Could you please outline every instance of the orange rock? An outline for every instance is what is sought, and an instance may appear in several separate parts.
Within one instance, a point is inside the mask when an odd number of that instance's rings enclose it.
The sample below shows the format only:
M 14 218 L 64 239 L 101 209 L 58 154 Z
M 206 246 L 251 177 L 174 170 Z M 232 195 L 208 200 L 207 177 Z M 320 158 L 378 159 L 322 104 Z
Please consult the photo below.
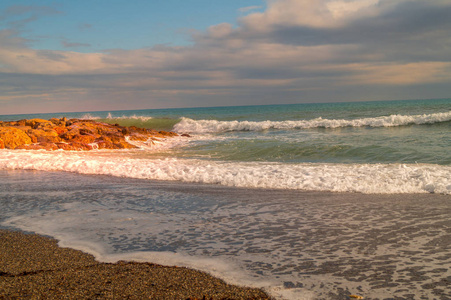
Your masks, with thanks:
M 27 131 L 28 137 L 29 135 L 33 142 L 48 143 L 52 143 L 59 142 L 62 140 L 61 139 L 56 131 L 52 129 L 43 130 L 41 129 L 31 129 Z
M 3 141 L 5 148 L 14 149 L 18 146 L 26 144 L 31 144 L 31 138 L 23 131 L 19 129 L 12 127 L 0 127 L 0 137 Z
M 0 137 L 0 149 L 4 149 L 5 147 L 5 145 L 2 139 Z
M 70 130 L 63 132 L 65 133 L 60 134 L 60 137 L 64 140 L 69 140 L 78 135 L 79 135 L 79 130 L 77 129 L 69 129 Z M 65 128 L 67 129 L 69 128 Z
M 35 119 L 25 120 L 25 124 L 23 125 L 30 126 L 33 128 L 37 129 L 37 128 L 41 123 L 48 124 L 52 124 L 50 121 L 42 119 L 37 119 L 37 118 Z
M 56 144 L 58 148 L 58 149 L 67 150 L 74 150 L 72 146 L 68 143 L 64 143 L 63 142 L 59 143 L 56 143 Z
M 64 126 L 65 127 L 61 126 L 57 126 L 53 128 L 57 133 L 59 135 L 60 135 L 68 131 L 66 127 Z
M 141 128 L 139 128 L 135 126 L 131 126 L 129 127 L 128 128 L 128 129 L 130 133 L 137 133 L 146 134 L 148 133 L 147 129 Z
M 22 126 L 17 124 L 17 125 L 14 126 L 14 128 L 19 129 L 25 132 L 31 129 L 33 129 L 29 126 Z
M 96 138 L 96 136 L 92 135 L 74 135 L 70 140 L 70 142 L 75 142 L 84 144 L 88 144 L 93 143 Z
M 143 141 L 161 138 L 165 138 L 179 135 L 173 132 L 159 131 L 132 126 L 128 127 L 122 127 L 117 124 L 113 125 L 89 120 L 72 119 L 70 120 L 53 118 L 49 121 L 41 119 L 23 120 L 12 122 L 0 122 L 0 139 L 2 143 L 0 147 L 24 149 L 40 149 L 53 150 L 57 149 L 72 150 L 90 150 L 94 148 L 105 149 L 127 149 L 136 148 L 135 146 L 127 142 L 126 135 L 131 140 Z
M 95 143 L 96 144 L 98 149 L 114 149 L 114 145 L 112 141 L 106 137 L 103 137 L 96 140 Z
M 149 137 L 145 135 L 139 134 L 133 133 L 135 134 L 130 135 L 129 138 L 132 141 L 146 141 L 150 138 Z
M 26 126 L 26 121 L 28 120 L 22 119 L 24 120 L 20 120 L 16 122 L 15 126 Z
M 50 119 L 49 121 L 53 123 L 53 124 L 57 126 L 64 127 L 66 126 L 66 121 L 68 120 L 64 117 L 60 119 L 54 118 Z
M 130 149 L 137 148 L 137 147 L 125 141 L 122 141 L 114 143 L 114 148 L 117 149 Z
M 116 135 L 111 135 L 109 136 L 101 136 L 100 138 L 96 139 L 95 143 L 97 143 L 99 149 L 130 149 L 135 148 L 137 147 L 129 143 L 125 140 L 125 137 Z
M 91 150 L 94 148 L 90 145 L 76 142 L 71 142 L 67 143 L 56 143 L 58 149 L 69 150 L 76 151 L 80 151 Z

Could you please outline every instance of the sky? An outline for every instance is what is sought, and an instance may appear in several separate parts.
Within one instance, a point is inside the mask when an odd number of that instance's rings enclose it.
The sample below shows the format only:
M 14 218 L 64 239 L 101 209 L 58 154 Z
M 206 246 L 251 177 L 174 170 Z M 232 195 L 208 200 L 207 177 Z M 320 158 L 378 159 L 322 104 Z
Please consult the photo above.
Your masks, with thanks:
M 222 1 L 200 0 L 89 0 L 66 1 L 60 0 L 1 0 L 0 5 L 0 114 L 91 111 L 241 105 L 447 98 L 451 97 L 451 0 L 232 0 Z

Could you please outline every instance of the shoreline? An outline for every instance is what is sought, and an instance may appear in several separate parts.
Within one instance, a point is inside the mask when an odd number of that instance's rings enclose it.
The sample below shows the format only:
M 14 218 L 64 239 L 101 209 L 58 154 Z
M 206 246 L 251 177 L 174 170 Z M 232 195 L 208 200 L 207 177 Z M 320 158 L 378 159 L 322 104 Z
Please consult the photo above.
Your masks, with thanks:
M 0 186 L 4 228 L 33 232 L 58 238 L 62 245 L 91 252 L 102 261 L 115 262 L 114 256 L 108 258 L 108 251 L 93 252 L 70 241 L 87 241 L 110 249 L 141 251 L 181 251 L 195 256 L 201 251 L 212 257 L 219 254 L 232 255 L 237 262 L 250 267 L 252 274 L 261 275 L 258 279 L 277 278 L 274 285 L 258 285 L 276 297 L 291 296 L 287 299 L 299 299 L 305 293 L 313 299 L 349 299 L 349 295 L 354 294 L 370 298 L 406 298 L 445 299 L 449 291 L 448 266 L 450 262 L 449 249 L 450 196 L 433 194 L 410 194 L 370 195 L 351 193 L 304 192 L 284 190 L 254 190 L 197 184 L 151 181 L 104 176 L 87 176 L 69 173 L 15 170 L 4 172 Z M 166 265 L 186 266 L 208 271 L 199 265 L 183 264 L 182 259 Z M 212 271 L 217 276 L 233 283 L 241 284 L 248 281 L 240 281 Z M 108 241 L 98 234 L 106 231 L 109 235 Z M 281 287 L 283 294 L 273 291 L 272 287 Z M 135 260 L 130 256 L 121 256 L 125 260 Z M 163 262 L 158 259 L 145 259 L 154 262 Z M 151 230 L 141 230 L 144 225 Z M 70 228 L 78 228 L 74 233 Z
M 73 298 L 82 299 L 122 298 L 133 299 L 151 298 L 157 299 L 273 299 L 262 290 L 255 288 L 243 287 L 229 284 L 204 272 L 182 267 L 157 265 L 159 264 L 127 261 L 120 261 L 116 263 L 103 263 L 96 261 L 92 255 L 78 250 L 59 247 L 55 239 L 36 234 L 4 229 L 0 229 L 0 274 L 0 299 L 43 297 L 47 299 Z

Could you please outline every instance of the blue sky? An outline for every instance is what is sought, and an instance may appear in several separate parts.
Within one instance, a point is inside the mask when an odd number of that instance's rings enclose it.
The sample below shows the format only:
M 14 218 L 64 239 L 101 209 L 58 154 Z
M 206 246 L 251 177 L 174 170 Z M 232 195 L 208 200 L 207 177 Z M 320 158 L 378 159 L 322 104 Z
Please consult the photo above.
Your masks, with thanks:
M 263 10 L 265 3 L 261 0 L 234 0 L 222 1 L 200 0 L 183 1 L 177 0 L 135 0 L 131 1 L 113 0 L 78 1 L 26 0 L 2 0 L 0 4 L 0 11 L 6 12 L 6 18 L 3 22 L 3 28 L 7 28 L 9 23 L 38 15 L 36 20 L 28 22 L 23 25 L 21 36 L 31 40 L 30 45 L 35 49 L 67 50 L 71 48 L 83 52 L 100 51 L 113 48 L 132 49 L 151 47 L 158 44 L 173 45 L 188 45 L 192 42 L 189 35 L 192 30 L 204 30 L 213 24 L 226 22 L 234 24 L 239 17 L 251 11 Z
M 2 0 L 0 4 L 0 114 L 183 107 L 316 102 L 449 98 L 451 90 L 451 2 L 447 0 L 234 0 L 223 1 L 191 0 L 139 0 L 51 1 Z

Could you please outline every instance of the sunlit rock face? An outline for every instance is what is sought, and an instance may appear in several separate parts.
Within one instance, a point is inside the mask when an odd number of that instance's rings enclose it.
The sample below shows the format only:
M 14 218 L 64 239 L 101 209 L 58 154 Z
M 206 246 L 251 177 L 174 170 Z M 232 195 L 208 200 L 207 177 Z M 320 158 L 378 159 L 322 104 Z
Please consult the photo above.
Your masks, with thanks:
M 49 120 L 36 119 L 7 122 L 0 122 L 0 148 L 36 150 L 42 149 L 49 150 L 56 150 L 60 149 L 67 150 L 117 149 L 126 149 L 137 148 L 127 141 L 145 141 L 157 138 L 163 138 L 177 136 L 175 132 L 157 131 L 133 126 L 127 127 L 123 127 L 117 124 L 113 125 L 90 120 L 72 119 L 68 120 L 64 118 L 59 119 L 53 118 Z

